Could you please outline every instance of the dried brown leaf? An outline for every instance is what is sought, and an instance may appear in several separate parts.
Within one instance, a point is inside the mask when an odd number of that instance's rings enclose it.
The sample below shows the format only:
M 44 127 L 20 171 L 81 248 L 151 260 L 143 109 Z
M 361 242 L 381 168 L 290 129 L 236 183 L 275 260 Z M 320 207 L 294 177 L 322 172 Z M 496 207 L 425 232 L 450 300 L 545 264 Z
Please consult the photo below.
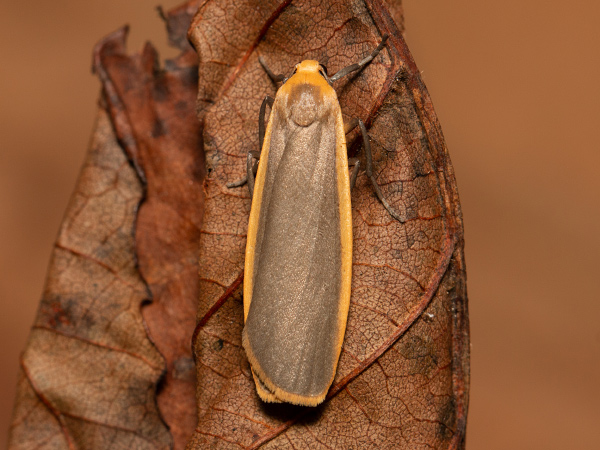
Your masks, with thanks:
M 205 213 L 200 244 L 200 298 L 194 343 L 198 382 L 198 428 L 188 448 L 407 448 L 462 448 L 464 441 L 468 388 L 468 328 L 461 214 L 452 167 L 429 96 L 399 31 L 384 7 L 376 0 L 313 1 L 295 2 L 217 0 L 204 2 L 192 24 L 189 35 L 199 54 L 199 117 L 204 126 L 204 142 L 207 164 Z M 345 120 L 359 116 L 370 128 L 377 178 L 387 198 L 409 218 L 403 225 L 393 220 L 377 200 L 365 175 L 360 176 L 352 195 L 354 230 L 352 297 L 347 331 L 336 378 L 324 405 L 315 409 L 263 404 L 257 397 L 246 357 L 240 345 L 243 318 L 241 294 L 245 240 L 250 201 L 246 188 L 228 189 L 226 184 L 243 176 L 247 151 L 258 148 L 257 119 L 261 100 L 276 89 L 257 61 L 261 54 L 275 73 L 287 73 L 302 59 L 315 59 L 325 64 L 331 73 L 368 55 L 385 33 L 391 34 L 385 51 L 361 73 L 335 83 Z M 349 148 L 354 152 L 361 146 L 351 135 Z
M 103 105 L 92 145 L 56 244 L 44 296 L 25 354 L 11 437 L 11 448 L 184 448 L 195 426 L 195 370 L 190 346 L 198 293 L 198 238 L 203 209 L 202 182 L 204 171 L 200 126 L 196 119 L 197 57 L 185 39 L 190 20 L 197 9 L 196 0 L 163 14 L 171 43 L 183 50 L 180 56 L 160 70 L 156 52 L 149 43 L 140 54 L 128 55 L 125 48 L 126 27 L 101 40 L 94 52 L 94 67 L 103 84 Z M 141 303 L 150 298 L 154 301 L 141 310 Z
M 166 372 L 157 395 L 159 409 L 173 436 L 175 448 L 183 448 L 195 427 L 195 368 L 191 351 L 191 340 L 198 294 L 198 239 L 203 210 L 203 190 L 204 164 L 200 125 L 196 119 L 195 101 L 197 90 L 197 58 L 185 38 L 191 19 L 197 8 L 197 1 L 192 1 L 164 14 L 171 43 L 183 50 L 178 58 L 167 62 L 164 70 L 158 70 L 159 62 L 154 48 L 148 43 L 141 54 L 128 55 L 125 48 L 126 30 L 121 30 L 105 39 L 97 48 L 95 54 L 95 68 L 102 80 L 105 97 L 119 140 L 145 182 L 145 198 L 138 211 L 135 235 L 139 269 L 151 292 L 153 301 L 143 311 L 150 337 L 166 360 Z
M 56 242 L 42 299 L 21 363 L 21 370 L 9 444 L 11 449 L 52 448 L 58 449 L 89 448 L 111 448 L 118 449 L 168 447 L 172 440 L 160 417 L 155 401 L 156 384 L 163 371 L 164 360 L 148 339 L 140 310 L 141 303 L 148 297 L 147 289 L 136 268 L 133 231 L 137 207 L 142 197 L 142 185 L 117 142 L 107 113 L 100 109 L 91 146 Z

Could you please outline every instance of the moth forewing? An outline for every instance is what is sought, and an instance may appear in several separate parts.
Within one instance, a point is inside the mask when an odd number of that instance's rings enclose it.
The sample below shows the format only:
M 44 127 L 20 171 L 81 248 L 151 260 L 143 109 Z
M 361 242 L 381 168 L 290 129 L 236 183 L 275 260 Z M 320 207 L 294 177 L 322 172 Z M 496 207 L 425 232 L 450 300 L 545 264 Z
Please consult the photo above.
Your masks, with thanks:
M 244 282 L 244 326 L 242 343 L 251 365 L 258 394 L 264 401 L 316 406 L 324 400 L 335 376 L 344 338 L 350 300 L 352 261 L 352 223 L 349 179 L 344 126 L 337 96 L 330 83 L 369 64 L 382 49 L 387 39 L 385 34 L 378 47 L 359 63 L 346 67 L 329 78 L 317 61 L 307 60 L 297 65 L 291 77 L 287 78 L 272 73 L 260 57 L 259 60 L 273 81 L 284 81 L 274 100 L 267 96 L 262 106 L 258 132 L 261 139 L 264 128 L 264 111 L 268 102 L 273 102 L 271 113 L 264 137 L 257 174 L 255 180 L 252 151 L 247 160 L 247 177 L 249 188 L 253 195 L 247 239 Z M 370 146 L 363 121 L 354 120 L 360 126 L 367 160 L 367 173 L 381 202 L 395 219 L 404 220 L 383 196 L 373 175 Z M 358 169 L 357 164 L 353 173 L 354 180 Z M 231 187 L 242 185 L 234 182 Z
M 245 263 L 243 344 L 256 378 L 257 392 L 264 401 L 283 401 L 313 407 L 323 401 L 334 378 L 344 336 L 350 297 L 352 250 L 352 227 L 348 165 L 343 122 L 340 107 L 334 90 L 319 72 L 317 61 L 305 61 L 297 66 L 296 72 L 277 92 L 267 127 L 255 184 L 249 224 Z

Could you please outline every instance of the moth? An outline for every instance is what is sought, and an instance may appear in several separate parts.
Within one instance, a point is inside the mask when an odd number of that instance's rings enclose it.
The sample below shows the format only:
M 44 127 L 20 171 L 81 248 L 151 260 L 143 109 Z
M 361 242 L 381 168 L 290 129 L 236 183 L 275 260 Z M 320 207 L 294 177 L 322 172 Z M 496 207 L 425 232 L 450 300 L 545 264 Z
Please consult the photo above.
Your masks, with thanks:
M 378 46 L 369 56 L 329 77 L 324 66 L 311 59 L 298 63 L 289 77 L 273 74 L 262 58 L 258 59 L 274 82 L 283 82 L 274 99 L 267 96 L 261 106 L 259 117 L 259 139 L 261 151 L 248 153 L 246 179 L 227 185 L 235 188 L 247 182 L 252 198 L 247 237 L 243 293 L 244 321 L 242 344 L 250 362 L 258 394 L 264 402 L 283 402 L 314 407 L 324 400 L 335 375 L 344 337 L 350 301 L 352 266 L 352 230 L 351 193 L 360 165 L 358 160 L 350 161 L 354 167 L 350 176 L 345 135 L 358 125 L 361 131 L 366 158 L 366 171 L 382 204 L 397 220 L 404 221 L 399 213 L 388 204 L 374 178 L 369 140 L 364 122 L 354 119 L 345 127 L 333 82 L 364 67 L 379 54 L 388 38 L 385 34 Z M 265 128 L 266 105 L 271 106 L 271 113 Z

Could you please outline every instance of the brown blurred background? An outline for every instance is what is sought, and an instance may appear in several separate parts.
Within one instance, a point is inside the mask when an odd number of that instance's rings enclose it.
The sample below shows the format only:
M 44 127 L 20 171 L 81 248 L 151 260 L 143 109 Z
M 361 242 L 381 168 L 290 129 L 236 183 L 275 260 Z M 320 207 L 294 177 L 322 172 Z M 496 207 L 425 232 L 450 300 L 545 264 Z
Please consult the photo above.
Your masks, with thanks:
M 464 213 L 472 341 L 472 378 L 467 440 L 468 449 L 492 449 L 600 450 L 600 175 L 600 2 L 589 0 L 571 2 L 506 0 L 502 2 L 404 0 L 408 43 L 429 89 L 444 131 L 456 173 Z M 99 83 L 90 73 L 91 49 L 98 39 L 126 22 L 132 25 L 129 48 L 137 51 L 147 38 L 156 45 L 162 56 L 173 56 L 155 8 L 158 0 L 124 0 L 32 2 L 5 0 L 0 5 L 0 329 L 0 446 L 5 444 L 14 394 L 18 361 L 34 317 L 54 239 L 84 157 L 95 114 Z M 165 8 L 177 5 L 179 1 L 163 1 Z

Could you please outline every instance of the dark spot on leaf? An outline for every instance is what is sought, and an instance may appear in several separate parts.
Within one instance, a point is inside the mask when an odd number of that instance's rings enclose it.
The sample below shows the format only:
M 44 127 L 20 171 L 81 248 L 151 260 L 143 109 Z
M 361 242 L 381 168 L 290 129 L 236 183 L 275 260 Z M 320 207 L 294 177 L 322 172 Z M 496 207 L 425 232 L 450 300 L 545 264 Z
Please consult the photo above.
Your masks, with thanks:
M 204 158 L 200 158 L 195 159 L 196 164 L 193 165 L 191 169 L 191 174 L 193 178 L 199 182 L 203 182 L 205 174 L 204 162 Z
M 414 245 L 415 241 L 415 237 L 414 233 L 407 233 L 406 237 L 407 243 L 408 248 L 410 248 Z
M 421 337 L 415 336 L 411 336 L 405 343 L 404 341 L 400 348 L 400 351 L 403 356 L 408 359 L 413 359 L 421 357 L 428 355 L 427 345 Z
M 437 360 L 433 340 L 417 336 L 412 336 L 398 348 L 403 357 L 409 360 L 409 374 L 421 374 L 427 376 L 437 367 Z
M 183 77 L 182 75 L 181 80 L 184 85 L 186 84 L 189 86 L 196 87 L 198 83 L 198 70 L 196 66 L 193 66 L 188 68 L 182 69 Z
M 436 428 L 436 432 L 440 439 L 445 440 L 451 438 L 454 433 L 453 431 L 455 427 L 456 419 L 456 403 L 454 397 L 449 397 L 448 400 L 440 411 L 439 416 L 439 422 Z
M 169 87 L 166 83 L 166 77 L 161 77 L 156 80 L 154 87 L 153 94 L 154 99 L 158 102 L 163 102 L 168 100 L 170 95 Z
M 164 122 L 160 119 L 156 118 L 153 125 L 152 132 L 152 138 L 156 138 L 167 135 L 168 131 Z
M 213 349 L 217 351 L 218 351 L 222 350 L 224 342 L 222 339 L 218 339 L 213 345 Z
M 64 329 L 72 325 L 74 320 L 73 316 L 78 304 L 80 300 L 73 298 L 67 298 L 59 296 L 53 296 L 53 298 L 43 298 L 40 305 L 39 321 L 46 326 L 57 329 Z
M 181 100 L 175 104 L 175 109 L 179 111 L 186 111 L 189 109 L 188 102 Z

